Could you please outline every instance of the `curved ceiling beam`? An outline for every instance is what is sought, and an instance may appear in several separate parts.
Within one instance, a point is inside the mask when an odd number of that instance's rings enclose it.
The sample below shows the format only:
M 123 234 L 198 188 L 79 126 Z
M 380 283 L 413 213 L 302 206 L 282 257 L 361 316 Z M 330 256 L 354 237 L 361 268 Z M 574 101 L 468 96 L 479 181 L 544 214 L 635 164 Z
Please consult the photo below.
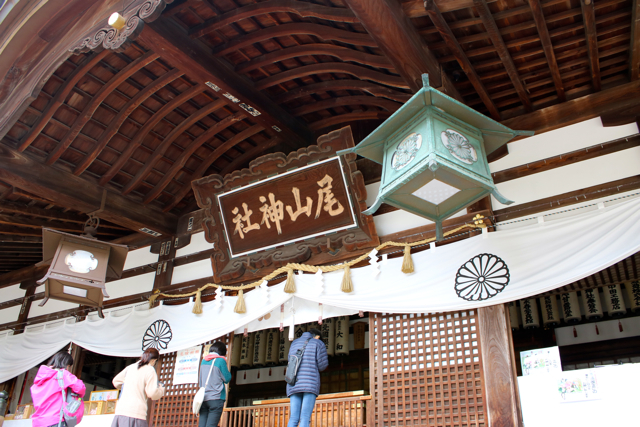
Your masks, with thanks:
M 338 58 L 343 61 L 350 61 L 360 63 L 360 64 L 392 70 L 394 68 L 387 58 L 383 56 L 370 54 L 355 50 L 346 47 L 328 44 L 321 44 L 308 44 L 287 48 L 262 55 L 244 63 L 240 64 L 236 67 L 236 72 L 241 73 L 246 73 L 258 68 L 288 59 L 304 56 L 315 55 L 328 55 Z
M 324 92 L 347 90 L 357 90 L 365 92 L 377 97 L 387 98 L 399 102 L 404 103 L 410 99 L 411 94 L 404 93 L 390 88 L 366 81 L 356 80 L 334 80 L 317 83 L 299 87 L 291 90 L 277 97 L 276 100 L 279 103 L 285 103 L 299 98 L 317 93 Z
M 260 156 L 265 154 L 264 152 L 268 149 L 273 147 L 277 145 L 281 142 L 281 137 L 275 136 L 265 142 L 260 144 L 241 155 L 236 158 L 223 169 L 219 174 L 223 177 L 229 173 L 233 172 L 239 168 L 242 165 L 253 160 Z
M 353 64 L 341 63 L 323 63 L 304 66 L 282 72 L 256 82 L 255 87 L 260 90 L 288 81 L 298 78 L 313 75 L 327 73 L 341 73 L 353 75 L 361 80 L 367 80 L 398 88 L 409 89 L 409 86 L 403 78 L 386 74 Z
M 51 118 L 75 86 L 77 82 L 111 51 L 106 50 L 91 55 L 84 63 L 80 64 L 66 80 L 55 95 L 49 102 L 43 111 L 37 122 L 32 126 L 30 131 L 22 140 L 18 148 L 20 152 L 24 151 L 36 138 L 48 123 Z
M 403 105 L 386 99 L 369 96 L 347 96 L 345 97 L 331 98 L 325 100 L 307 104 L 291 110 L 291 113 L 296 116 L 299 116 L 322 110 L 324 110 L 341 106 L 354 105 L 370 105 L 379 107 L 384 109 L 391 113 L 394 112 Z
M 56 162 L 70 145 L 86 124 L 91 118 L 104 99 L 123 82 L 138 71 L 157 59 L 160 56 L 154 52 L 147 52 L 129 64 L 114 76 L 105 84 L 100 89 L 77 117 L 66 134 L 46 159 L 45 164 L 50 165 Z
M 320 38 L 324 40 L 332 40 L 359 46 L 377 47 L 377 45 L 368 34 L 357 33 L 318 24 L 302 23 L 291 23 L 271 27 L 253 32 L 242 36 L 219 47 L 214 49 L 213 53 L 220 56 L 233 52 L 251 45 L 278 37 L 297 35 L 312 35 Z
M 343 123 L 364 120 L 383 120 L 389 117 L 391 114 L 386 112 L 376 111 L 368 111 L 364 112 L 356 112 L 334 116 L 311 123 L 310 128 L 316 131 L 327 127 Z
M 189 182 L 196 180 L 202 177 L 213 163 L 223 154 L 232 147 L 250 137 L 264 130 L 264 128 L 260 125 L 255 125 L 237 134 L 233 137 L 226 141 L 205 158 L 189 179 Z M 192 189 L 190 185 L 184 185 L 174 197 L 163 209 L 165 213 L 170 210 L 180 202 Z
M 111 139 L 118 131 L 123 123 L 136 108 L 157 91 L 170 83 L 180 77 L 183 73 L 177 69 L 173 69 L 155 80 L 149 85 L 140 90 L 122 109 L 114 119 L 110 123 L 98 140 L 97 144 L 93 148 L 80 162 L 73 171 L 74 175 L 80 175 L 86 170 L 99 155 L 102 150 L 107 146 Z
M 174 128 L 162 141 L 159 146 L 154 149 L 150 157 L 144 161 L 144 165 L 136 174 L 127 185 L 123 188 L 122 193 L 124 195 L 128 194 L 138 186 L 155 165 L 160 158 L 164 155 L 175 139 L 179 136 L 195 123 L 210 114 L 226 106 L 228 101 L 225 99 L 220 99 L 201 108 L 188 117 Z
M 188 35 L 192 38 L 197 38 L 244 19 L 263 14 L 283 12 L 286 13 L 292 13 L 305 18 L 312 17 L 336 22 L 353 23 L 358 22 L 357 19 L 349 9 L 344 8 L 330 7 L 293 0 L 271 0 L 265 2 L 244 6 L 208 20 L 190 30 Z
M 127 146 L 110 168 L 102 177 L 99 182 L 102 187 L 113 178 L 117 174 L 134 152 L 142 143 L 144 139 L 156 124 L 175 109 L 196 95 L 205 90 L 205 88 L 199 85 L 196 85 L 187 90 L 166 104 L 155 113 L 149 119 L 136 133 Z
M 231 125 L 244 119 L 248 114 L 243 111 L 229 116 L 212 126 L 190 143 L 158 183 L 145 197 L 143 203 L 147 204 L 157 197 L 171 181 L 174 177 L 184 166 L 193 153 L 204 144 L 212 139 L 217 134 Z

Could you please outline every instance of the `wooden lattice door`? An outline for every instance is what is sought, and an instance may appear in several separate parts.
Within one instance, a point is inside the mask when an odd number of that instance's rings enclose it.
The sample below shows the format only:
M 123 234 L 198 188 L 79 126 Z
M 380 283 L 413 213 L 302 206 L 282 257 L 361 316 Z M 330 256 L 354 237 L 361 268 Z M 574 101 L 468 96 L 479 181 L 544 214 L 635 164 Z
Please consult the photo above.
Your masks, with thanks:
M 368 419 L 373 421 L 370 425 L 379 427 L 416 426 L 485 427 L 486 412 L 482 360 L 478 330 L 477 313 L 473 310 L 464 311 L 438 314 L 384 314 L 374 313 L 370 314 L 371 372 L 371 385 L 372 403 Z
M 159 380 L 165 384 L 165 395 L 153 405 L 152 427 L 168 427 L 191 426 L 197 426 L 199 418 L 192 413 L 193 398 L 198 389 L 198 384 L 194 384 L 172 385 L 176 356 L 176 352 L 161 355 L 159 362 L 158 375 Z M 226 342 L 229 356 L 231 349 L 229 345 L 230 340 L 228 335 L 205 343 L 202 345 L 210 344 L 216 341 Z

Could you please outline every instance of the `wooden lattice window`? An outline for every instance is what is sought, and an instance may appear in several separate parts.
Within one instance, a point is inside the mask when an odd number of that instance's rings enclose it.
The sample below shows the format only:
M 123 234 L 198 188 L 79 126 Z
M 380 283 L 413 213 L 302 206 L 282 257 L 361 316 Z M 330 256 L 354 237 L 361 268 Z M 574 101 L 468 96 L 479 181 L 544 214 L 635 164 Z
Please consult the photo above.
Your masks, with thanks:
M 370 340 L 372 349 L 371 388 L 373 403 L 369 418 L 374 420 L 373 425 L 381 427 L 410 426 L 417 425 L 463 427 L 484 427 L 486 413 L 480 343 L 478 339 L 477 314 L 474 310 L 436 314 L 370 314 Z
M 153 415 L 151 427 L 165 427 L 196 426 L 199 418 L 192 413 L 193 398 L 198 389 L 198 384 L 172 385 L 176 354 L 176 352 L 161 355 L 159 362 L 158 375 L 159 381 L 165 384 L 165 395 L 153 405 Z M 219 340 L 225 342 L 229 347 L 229 335 L 209 341 L 203 344 L 203 346 Z

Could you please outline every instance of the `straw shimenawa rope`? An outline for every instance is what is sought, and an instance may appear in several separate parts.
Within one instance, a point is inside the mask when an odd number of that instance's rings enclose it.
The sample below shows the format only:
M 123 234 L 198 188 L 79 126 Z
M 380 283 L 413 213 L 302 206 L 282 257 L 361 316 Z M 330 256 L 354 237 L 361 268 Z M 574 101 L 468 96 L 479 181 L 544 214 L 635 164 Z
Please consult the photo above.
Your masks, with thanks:
M 367 259 L 370 255 L 370 251 L 355 259 L 340 264 L 325 266 L 316 266 L 304 264 L 291 263 L 281 267 L 259 280 L 248 284 L 237 286 L 222 285 L 211 283 L 206 284 L 195 291 L 183 294 L 168 294 L 160 292 L 156 292 L 149 297 L 149 303 L 151 308 L 159 297 L 179 298 L 196 296 L 192 313 L 197 314 L 202 314 L 202 307 L 201 296 L 203 291 L 208 288 L 218 288 L 226 290 L 238 291 L 238 300 L 234 309 L 235 313 L 246 313 L 246 307 L 243 296 L 244 290 L 252 289 L 286 272 L 287 278 L 284 291 L 288 293 L 296 293 L 294 270 L 315 273 L 319 270 L 326 273 L 344 269 L 346 273 L 342 283 L 341 290 L 346 293 L 354 291 L 350 276 L 350 268 L 355 265 Z M 374 249 L 379 251 L 387 247 L 404 247 L 404 257 L 402 267 L 402 271 L 407 274 L 413 273 L 414 269 L 410 254 L 410 248 L 433 242 L 437 239 L 434 237 L 410 243 L 386 242 L 379 245 Z M 484 223 L 478 224 L 465 224 L 443 234 L 449 236 L 467 228 L 475 229 L 484 228 Z

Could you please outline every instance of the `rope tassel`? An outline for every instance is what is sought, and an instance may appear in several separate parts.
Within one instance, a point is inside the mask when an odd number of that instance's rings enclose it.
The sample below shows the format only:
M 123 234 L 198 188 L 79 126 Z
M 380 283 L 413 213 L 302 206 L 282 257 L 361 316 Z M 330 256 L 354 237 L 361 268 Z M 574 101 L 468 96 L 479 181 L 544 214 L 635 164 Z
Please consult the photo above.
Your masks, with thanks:
M 242 314 L 246 313 L 246 307 L 243 295 L 243 291 L 241 288 L 238 293 L 238 299 L 236 304 L 234 310 L 235 313 Z
M 353 291 L 353 285 L 350 274 L 350 268 L 348 263 L 344 269 L 344 274 L 341 286 L 341 291 L 347 293 L 349 293 Z
M 201 298 L 201 289 L 196 292 L 195 302 L 192 311 L 192 313 L 197 314 L 202 314 L 203 310 Z
M 293 269 L 289 269 L 287 273 L 287 278 L 286 283 L 284 288 L 284 292 L 289 293 L 294 293 L 296 292 L 296 288 L 294 276 Z
M 154 305 L 157 298 L 160 296 L 159 293 L 155 293 L 155 294 L 150 295 L 149 300 L 149 307 L 150 309 L 153 308 Z
M 413 262 L 411 256 L 411 247 L 407 244 L 404 249 L 404 255 L 403 260 L 402 267 L 401 271 L 406 274 L 409 274 L 414 272 L 414 267 Z

